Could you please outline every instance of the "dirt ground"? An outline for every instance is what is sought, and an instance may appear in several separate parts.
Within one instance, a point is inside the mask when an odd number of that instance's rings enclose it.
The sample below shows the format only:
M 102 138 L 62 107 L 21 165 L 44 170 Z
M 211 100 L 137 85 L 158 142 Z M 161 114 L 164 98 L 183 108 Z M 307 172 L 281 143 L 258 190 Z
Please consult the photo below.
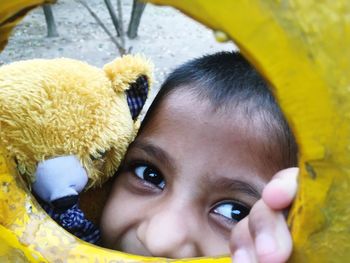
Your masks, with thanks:
M 35 58 L 43 58 L 66 57 L 80 59 L 99 67 L 119 56 L 117 49 L 108 36 L 89 13 L 80 3 L 70 0 L 58 0 L 56 4 L 52 7 L 58 31 L 60 37 L 46 38 L 47 32 L 45 20 L 42 8 L 38 8 L 29 13 L 13 33 L 8 45 L 0 55 L 0 64 L 4 64 L 19 60 Z M 169 7 L 161 7 L 147 4 L 141 20 L 137 38 L 132 40 L 127 39 L 126 46 L 132 48 L 130 53 L 143 53 L 153 61 L 155 65 L 156 91 L 168 72 L 175 67 L 191 58 L 218 51 L 235 49 L 234 43 L 219 43 L 214 39 L 212 31 L 176 10 Z M 103 0 L 87 0 L 89 5 L 104 22 L 111 32 L 116 33 Z M 132 0 L 122 0 L 123 23 L 125 30 L 129 22 Z M 116 6 L 116 1 L 110 1 Z

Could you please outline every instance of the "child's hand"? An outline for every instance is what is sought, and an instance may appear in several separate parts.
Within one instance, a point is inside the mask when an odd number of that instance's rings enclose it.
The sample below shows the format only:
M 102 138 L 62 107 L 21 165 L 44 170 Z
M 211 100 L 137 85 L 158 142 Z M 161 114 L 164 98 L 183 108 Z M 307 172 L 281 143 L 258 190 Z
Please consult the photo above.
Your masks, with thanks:
M 285 218 L 283 214 L 283 210 L 289 207 L 295 196 L 297 188 L 297 179 L 298 168 L 290 168 L 278 172 L 263 190 L 262 199 L 257 202 L 252 208 L 250 214 L 236 225 L 233 229 L 230 242 L 230 248 L 233 255 L 233 259 L 234 263 L 260 262 L 263 263 L 281 263 L 287 261 L 292 251 L 292 240 Z

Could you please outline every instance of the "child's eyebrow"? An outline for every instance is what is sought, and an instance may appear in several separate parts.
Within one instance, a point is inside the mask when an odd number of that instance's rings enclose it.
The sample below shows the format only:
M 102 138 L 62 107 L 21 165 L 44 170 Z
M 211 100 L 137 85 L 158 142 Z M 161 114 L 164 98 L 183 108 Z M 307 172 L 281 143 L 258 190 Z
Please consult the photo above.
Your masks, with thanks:
M 230 178 L 225 177 L 219 175 L 212 177 L 208 178 L 211 188 L 215 190 L 215 191 L 230 192 L 242 192 L 254 197 L 257 199 L 261 199 L 261 193 L 257 190 L 255 186 L 253 186 L 250 184 L 241 180 Z
M 175 165 L 175 160 L 166 152 L 161 148 L 151 143 L 136 140 L 130 145 L 130 149 L 135 149 L 135 148 L 144 152 L 164 165 L 175 171 L 176 169 Z

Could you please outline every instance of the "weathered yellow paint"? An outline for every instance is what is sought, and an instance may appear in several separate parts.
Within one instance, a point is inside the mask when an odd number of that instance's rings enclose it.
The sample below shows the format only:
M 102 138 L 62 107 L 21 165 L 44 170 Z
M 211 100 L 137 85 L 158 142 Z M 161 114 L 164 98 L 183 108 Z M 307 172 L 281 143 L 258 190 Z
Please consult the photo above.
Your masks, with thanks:
M 253 63 L 272 85 L 279 102 L 295 132 L 300 148 L 300 189 L 289 219 L 295 245 L 292 262 L 346 262 L 350 260 L 350 207 L 348 203 L 350 199 L 350 73 L 350 1 L 346 0 L 333 1 L 299 0 L 222 0 L 218 1 L 206 0 L 151 0 L 156 3 L 172 5 L 176 7 L 215 30 L 224 32 L 235 41 L 247 58 Z M 0 237 L 8 237 L 0 239 L 0 259 L 7 257 L 13 253 L 19 260 L 35 262 L 35 258 L 52 262 L 59 260 L 66 262 L 136 262 L 169 262 L 164 259 L 154 258 L 146 258 L 103 249 L 85 243 L 70 235 L 56 225 L 39 207 L 25 188 L 22 181 L 13 170 L 1 158 L 0 173 Z M 211 259 L 207 258 L 188 260 L 188 262 L 230 262 L 229 257 Z M 171 262 L 183 262 L 181 259 Z
M 13 28 L 20 22 L 27 12 L 36 7 L 43 4 L 55 2 L 57 0 L 1 0 L 0 3 L 0 52 L 4 48 L 10 35 Z
M 0 225 L 0 244 L 1 242 L 0 251 L 0 262 L 47 262 L 36 250 L 26 246 L 20 243 L 15 233 L 4 227 Z

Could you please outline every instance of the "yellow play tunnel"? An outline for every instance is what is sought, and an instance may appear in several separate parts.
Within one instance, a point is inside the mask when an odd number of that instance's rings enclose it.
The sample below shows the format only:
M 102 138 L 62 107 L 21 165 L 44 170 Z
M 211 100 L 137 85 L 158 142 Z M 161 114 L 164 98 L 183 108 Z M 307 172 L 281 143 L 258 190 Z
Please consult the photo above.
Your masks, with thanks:
M 266 78 L 275 89 L 275 94 L 296 135 L 300 148 L 300 187 L 297 199 L 292 209 L 289 219 L 294 241 L 294 251 L 291 262 L 350 262 L 350 101 L 350 1 L 346 0 L 331 1 L 301 0 L 278 1 L 268 0 L 223 0 L 219 1 L 203 0 L 151 0 L 157 4 L 171 5 L 217 31 L 225 32 L 239 47 L 242 52 Z M 156 258 L 146 258 L 103 249 L 83 242 L 72 236 L 56 225 L 40 208 L 13 167 L 13 160 L 6 160 L 6 153 L 2 150 L 0 158 L 0 262 L 170 262 L 169 260 Z M 0 6 L 0 29 L 1 43 L 5 43 L 10 29 L 15 23 L 4 23 L 9 19 L 3 17 L 11 7 L 8 3 L 18 2 L 22 6 L 31 1 L 1 1 Z M 229 257 L 185 260 L 185 262 L 230 262 Z M 183 260 L 174 260 L 173 262 L 184 262 Z
M 22 19 L 27 13 L 27 12 L 36 7 L 43 4 L 53 3 L 57 0 L 9 0 L 11 1 L 2 0 L 0 3 L 0 51 L 4 48 L 13 29 Z

